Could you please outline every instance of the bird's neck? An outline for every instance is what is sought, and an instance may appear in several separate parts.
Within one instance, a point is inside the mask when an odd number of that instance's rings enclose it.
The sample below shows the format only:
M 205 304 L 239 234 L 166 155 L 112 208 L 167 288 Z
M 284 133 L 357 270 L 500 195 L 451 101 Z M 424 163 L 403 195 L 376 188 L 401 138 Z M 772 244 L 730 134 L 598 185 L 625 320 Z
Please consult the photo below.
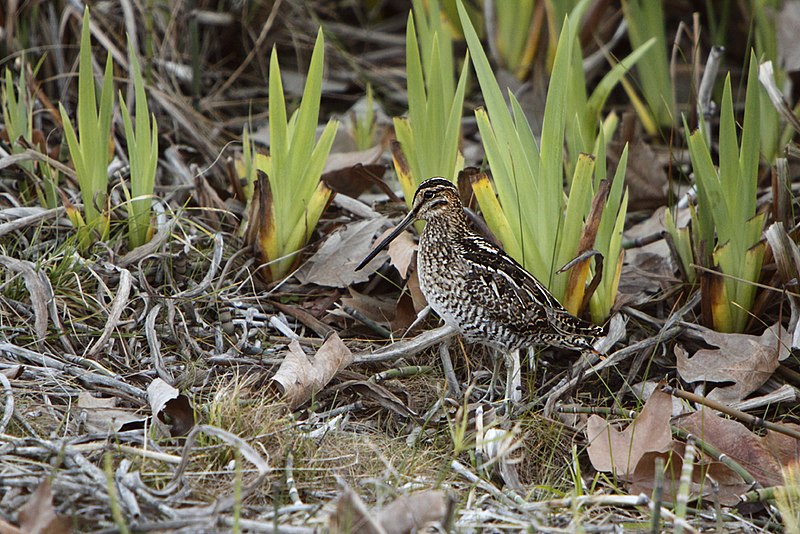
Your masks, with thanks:
M 467 216 L 462 208 L 458 208 L 446 213 L 444 213 L 428 219 L 423 233 L 430 236 L 435 235 L 440 235 L 444 237 L 443 244 L 451 240 L 470 233 Z

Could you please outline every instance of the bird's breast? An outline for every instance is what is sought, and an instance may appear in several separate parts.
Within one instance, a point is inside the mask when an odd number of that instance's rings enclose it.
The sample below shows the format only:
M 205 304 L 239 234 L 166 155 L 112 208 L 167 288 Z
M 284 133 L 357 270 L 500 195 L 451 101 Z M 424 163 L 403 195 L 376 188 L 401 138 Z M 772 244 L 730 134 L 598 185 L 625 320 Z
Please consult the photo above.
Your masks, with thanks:
M 462 329 L 462 311 L 459 305 L 464 302 L 465 284 L 464 262 L 460 255 L 447 244 L 437 240 L 438 244 L 433 244 L 425 240 L 423 235 L 418 249 L 417 264 L 417 269 L 421 290 L 432 309 L 450 325 Z

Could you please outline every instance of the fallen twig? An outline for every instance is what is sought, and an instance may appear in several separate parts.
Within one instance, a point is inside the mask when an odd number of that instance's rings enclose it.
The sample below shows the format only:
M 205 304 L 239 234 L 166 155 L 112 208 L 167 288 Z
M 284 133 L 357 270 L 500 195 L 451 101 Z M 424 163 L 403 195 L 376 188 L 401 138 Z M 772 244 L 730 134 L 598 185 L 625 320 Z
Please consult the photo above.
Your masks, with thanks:
M 355 356 L 354 363 L 358 364 L 384 362 L 404 357 L 412 356 L 424 350 L 457 334 L 458 330 L 454 327 L 447 325 L 425 332 L 409 340 L 398 341 L 371 353 L 363 353 Z

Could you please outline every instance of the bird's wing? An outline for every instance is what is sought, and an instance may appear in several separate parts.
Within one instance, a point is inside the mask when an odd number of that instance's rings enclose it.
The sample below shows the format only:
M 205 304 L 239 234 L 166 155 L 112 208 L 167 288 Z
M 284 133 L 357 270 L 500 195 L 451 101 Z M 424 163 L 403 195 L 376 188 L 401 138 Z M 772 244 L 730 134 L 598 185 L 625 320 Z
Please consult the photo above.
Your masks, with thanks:
M 483 306 L 488 315 L 487 319 L 499 320 L 524 330 L 531 328 L 546 328 L 548 321 L 548 309 L 561 306 L 545 287 L 504 251 L 479 236 L 468 236 L 462 242 L 465 249 L 463 253 L 464 260 L 468 262 L 466 287 L 472 297 Z
M 575 317 L 550 293 L 546 287 L 516 261 L 498 247 L 479 236 L 473 235 L 463 241 L 465 246 L 464 257 L 471 264 L 467 272 L 474 273 L 466 285 L 471 294 L 489 307 L 497 307 L 496 313 L 503 317 L 515 316 L 511 320 L 521 328 L 545 329 L 567 336 L 580 336 L 595 337 L 602 334 L 601 328 Z

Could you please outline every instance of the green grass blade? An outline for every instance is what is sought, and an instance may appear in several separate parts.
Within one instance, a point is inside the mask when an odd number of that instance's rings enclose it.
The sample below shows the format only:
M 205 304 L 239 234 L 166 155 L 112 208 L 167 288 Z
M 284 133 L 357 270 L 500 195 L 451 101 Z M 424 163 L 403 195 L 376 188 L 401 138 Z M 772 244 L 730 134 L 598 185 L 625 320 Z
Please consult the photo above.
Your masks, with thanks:
M 297 111 L 297 123 L 289 148 L 289 171 L 292 176 L 301 176 L 303 169 L 308 163 L 308 159 L 314 147 L 315 137 L 320 107 L 323 66 L 322 60 L 323 36 L 321 28 L 318 32 L 310 63 L 300 106 Z M 316 184 L 314 180 L 312 184 L 302 183 L 303 192 L 310 194 Z
M 92 58 L 90 32 L 90 18 L 88 5 L 85 9 L 84 14 L 79 55 L 78 98 L 77 118 L 78 122 L 78 132 L 81 142 L 85 146 L 91 146 L 99 139 L 92 139 L 92 133 L 96 131 L 97 125 L 97 106 L 95 92 L 95 83 L 92 70 Z
M 734 193 L 734 188 L 741 188 L 743 184 L 739 183 L 739 152 L 730 81 L 730 74 L 725 81 L 721 107 L 719 130 L 719 146 L 720 156 L 718 173 L 703 173 L 704 187 L 713 190 L 718 190 L 722 203 L 713 205 L 711 209 L 720 215 L 715 217 L 715 222 L 720 242 L 725 243 L 730 239 L 733 233 L 740 230 L 733 227 L 733 222 L 740 207 L 737 193 Z
M 83 159 L 83 155 L 80 149 L 80 144 L 75 132 L 73 125 L 62 103 L 59 102 L 59 106 L 60 112 L 64 126 L 64 131 L 68 146 L 76 173 L 77 176 L 84 176 L 88 173 Z
M 744 186 L 736 189 L 739 193 L 739 201 L 738 206 L 742 213 L 751 216 L 755 214 L 756 204 L 757 188 L 761 133 L 760 124 L 760 102 L 763 89 L 758 80 L 758 62 L 755 54 L 751 51 L 747 81 L 744 116 L 742 124 L 741 147 L 739 155 L 739 172 Z
M 624 75 L 635 66 L 656 43 L 656 39 L 652 38 L 646 41 L 618 63 L 608 72 L 607 72 L 596 86 L 587 102 L 587 120 L 591 120 L 596 121 L 599 117 L 611 92 L 617 85 Z

